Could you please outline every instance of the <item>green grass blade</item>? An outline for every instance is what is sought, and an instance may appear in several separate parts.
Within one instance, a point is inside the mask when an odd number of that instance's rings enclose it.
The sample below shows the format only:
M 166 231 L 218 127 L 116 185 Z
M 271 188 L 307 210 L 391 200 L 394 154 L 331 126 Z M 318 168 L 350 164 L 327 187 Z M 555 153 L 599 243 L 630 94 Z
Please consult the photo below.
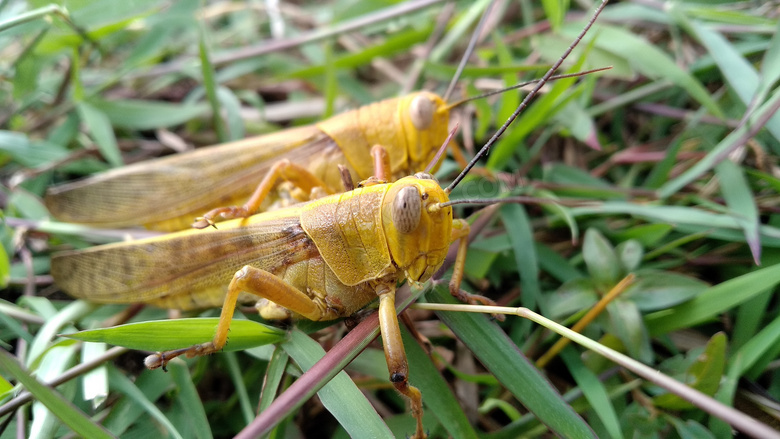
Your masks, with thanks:
M 410 371 L 409 375 L 410 383 L 417 387 L 422 393 L 424 406 L 437 418 L 439 422 L 447 431 L 452 438 L 477 438 L 477 434 L 472 427 L 454 395 L 429 357 L 423 350 L 415 339 L 402 326 L 403 343 L 407 354 Z
M 780 283 L 780 264 L 765 268 L 734 278 L 712 287 L 700 294 L 692 300 L 667 310 L 660 311 L 647 315 L 645 319 L 650 335 L 660 335 L 676 330 L 693 326 L 714 318 L 719 314 L 764 292 Z
M 253 410 L 249 398 L 247 388 L 242 377 L 240 368 L 238 363 L 237 354 L 233 352 L 225 352 L 224 357 L 229 373 L 234 385 L 237 396 L 239 401 L 240 409 L 246 423 L 250 423 L 254 417 Z
M 592 32 L 583 39 L 588 42 L 595 38 L 596 47 L 615 54 L 627 60 L 634 69 L 644 75 L 652 78 L 668 80 L 683 89 L 708 110 L 712 114 L 718 117 L 723 117 L 723 112 L 710 94 L 694 76 L 680 68 L 666 53 L 648 41 L 622 28 L 602 24 L 596 27 L 597 32 Z M 569 37 L 577 36 L 580 24 L 572 24 L 565 27 L 565 35 Z
M 333 51 L 333 40 L 324 40 L 323 44 L 325 76 L 324 85 L 325 106 L 325 110 L 322 116 L 324 118 L 330 118 L 334 113 L 335 103 L 338 93 L 337 70 L 335 63 L 335 57 Z
M 738 375 L 741 376 L 750 369 L 769 351 L 775 350 L 780 344 L 780 316 L 778 316 L 756 334 L 739 349 L 732 358 L 729 363 L 729 369 L 738 365 Z M 754 374 L 750 377 L 754 379 L 758 377 Z M 762 373 L 763 367 L 757 368 Z
M 225 112 L 226 124 L 228 139 L 232 141 L 243 139 L 245 136 L 245 131 L 242 118 L 241 120 L 241 104 L 237 96 L 229 89 L 222 86 L 217 86 L 217 97 L 221 105 Z
M 736 219 L 730 215 L 713 213 L 699 208 L 681 206 L 643 205 L 625 202 L 606 202 L 592 207 L 579 207 L 570 209 L 573 216 L 578 217 L 586 215 L 616 213 L 627 214 L 654 222 L 670 224 L 681 230 L 686 230 L 684 226 L 689 226 L 702 232 L 702 227 L 708 228 L 707 233 L 712 234 L 719 231 L 742 230 Z M 777 247 L 780 243 L 780 229 L 767 225 L 758 227 L 762 237 L 763 245 Z M 744 235 L 739 235 L 738 241 L 744 241 Z
M 81 119 L 86 125 L 90 133 L 102 155 L 112 166 L 118 167 L 123 165 L 121 153 L 109 119 L 105 114 L 87 102 L 78 102 L 77 107 L 78 113 Z
M 585 366 L 574 349 L 569 346 L 564 349 L 560 354 L 568 369 L 590 403 L 591 408 L 597 415 L 612 438 L 617 439 L 623 438 L 617 414 L 606 389 L 597 376 L 589 369 Z
M 153 321 L 134 323 L 113 327 L 82 331 L 64 336 L 82 341 L 95 342 L 101 342 L 137 350 L 162 351 L 183 348 L 210 341 L 213 337 L 219 318 L 190 318 L 184 319 Z M 223 351 L 243 350 L 261 345 L 277 343 L 284 338 L 284 331 L 273 327 L 249 320 L 235 320 L 231 321 L 229 340 Z
M 281 347 L 277 346 L 269 362 L 266 372 L 265 382 L 260 399 L 258 412 L 265 410 L 273 401 L 276 395 L 286 368 L 288 364 L 289 356 Z
M 533 243 L 534 242 L 532 229 L 529 218 L 523 206 L 516 204 L 505 204 L 500 209 L 500 215 L 505 226 L 514 251 L 516 265 L 520 276 L 523 293 L 522 302 L 523 306 L 533 309 L 540 305 L 541 289 L 539 283 L 539 273 L 538 260 Z
M 184 439 L 178 431 L 167 417 L 161 412 L 159 408 L 142 393 L 131 380 L 112 367 L 109 371 L 110 382 L 114 390 L 121 392 L 132 400 L 137 404 L 141 405 L 147 413 L 160 423 L 175 439 Z M 175 359 L 169 363 L 169 367 L 174 361 L 181 362 L 179 359 Z M 160 370 L 153 373 L 165 373 Z
M 780 78 L 780 22 L 778 22 L 767 50 L 762 61 L 759 94 L 761 96 L 770 91 L 772 87 Z M 779 129 L 777 121 L 777 115 L 770 123 L 769 129 L 773 132 Z
M 432 51 L 429 60 L 432 62 L 439 62 L 448 54 L 452 52 L 453 47 L 467 32 L 470 26 L 478 21 L 482 13 L 492 0 L 479 0 L 471 4 L 468 8 L 458 19 Z
M 88 101 L 92 106 L 107 116 L 112 125 L 118 128 L 145 130 L 175 126 L 195 118 L 205 116 L 210 109 L 206 103 L 180 104 L 136 99 L 106 100 L 95 98 Z
M 543 0 L 542 3 L 545 13 L 552 27 L 557 32 L 563 22 L 569 7 L 569 1 L 563 0 Z
M 340 69 L 353 69 L 368 64 L 378 56 L 390 56 L 394 54 L 408 50 L 409 47 L 424 40 L 430 33 L 431 27 L 420 30 L 412 30 L 404 32 L 399 35 L 389 38 L 382 43 L 376 45 L 370 46 L 359 52 L 335 57 L 330 66 L 323 64 L 311 66 L 289 72 L 285 72 L 279 76 L 284 79 L 297 78 L 310 78 L 314 76 L 326 74 L 327 69 L 331 68 Z
M 33 303 L 37 302 L 37 306 L 54 311 L 56 312 L 52 315 L 40 312 L 38 313 L 46 318 L 46 322 L 37 333 L 35 338 L 29 349 L 26 361 L 28 366 L 35 364 L 51 345 L 58 332 L 64 328 L 69 328 L 73 321 L 76 321 L 89 313 L 95 309 L 96 305 L 82 301 L 73 302 L 58 311 L 54 310 L 51 302 L 44 298 L 33 297 L 26 299 Z
M 8 256 L 8 252 L 6 251 L 5 247 L 0 246 L 0 288 L 5 288 L 8 284 L 10 276 L 10 260 Z
M 207 98 L 212 110 L 212 118 L 217 136 L 220 142 L 227 142 L 229 139 L 221 113 L 221 107 L 217 92 L 218 85 L 215 79 L 215 70 L 213 65 L 210 61 L 206 41 L 205 29 L 201 28 L 201 32 L 199 42 L 199 53 L 203 86 L 206 92 Z
M 353 437 L 373 437 L 377 438 L 386 437 L 391 438 L 393 437 L 384 422 L 347 374 L 341 371 L 331 381 L 318 391 L 318 395 L 323 404 L 347 431 Z M 284 349 L 297 364 L 304 370 L 311 368 L 325 353 L 321 346 L 304 333 L 298 330 L 292 330 L 290 341 L 283 344 Z
M 45 351 L 35 369 L 35 378 L 44 383 L 49 383 L 58 377 L 73 364 L 76 357 L 76 347 L 71 340 L 62 340 Z M 51 436 L 61 423 L 57 415 L 39 401 L 34 401 L 31 410 L 33 420 L 29 427 L 29 433 L 32 438 Z M 62 398 L 73 401 L 77 392 L 76 383 L 68 383 L 60 386 L 55 390 Z
M 188 366 L 184 362 L 178 361 L 174 361 L 169 364 L 168 368 L 178 389 L 178 393 L 176 396 L 177 402 L 182 405 L 187 415 L 188 422 L 192 431 L 194 431 L 197 438 L 202 439 L 212 439 L 211 428 L 207 418 L 206 413 L 197 390 L 193 382 Z
M 719 182 L 721 192 L 731 213 L 737 221 L 744 232 L 746 241 L 749 246 L 756 265 L 760 265 L 761 259 L 760 220 L 755 198 L 750 188 L 743 172 L 739 166 L 729 160 L 725 160 L 715 167 Z
M 580 438 L 595 437 L 594 433 L 583 420 L 561 397 L 550 384 L 519 350 L 516 346 L 499 327 L 490 322 L 486 316 L 468 313 L 446 312 L 437 312 L 437 314 L 469 348 L 477 357 L 522 404 L 536 415 L 539 420 L 555 433 L 563 437 L 575 437 Z M 425 296 L 430 302 L 455 303 L 445 285 L 438 285 Z
M 565 107 L 567 103 L 581 93 L 582 88 L 574 86 L 577 78 L 567 78 L 554 81 L 549 92 L 540 95 L 529 105 L 528 110 L 519 115 L 511 130 L 496 143 L 487 159 L 487 168 L 498 169 L 505 167 L 508 160 L 515 153 L 525 153 L 523 149 L 519 147 L 527 136 L 536 129 L 541 127 Z M 573 67 L 573 71 L 579 70 L 583 64 L 585 58 L 581 58 Z M 507 99 L 508 93 L 501 99 Z
M 27 12 L 21 13 L 9 18 L 0 21 L 0 32 L 7 30 L 25 23 L 43 18 L 51 14 L 58 14 L 62 16 L 68 16 L 68 11 L 64 7 L 57 5 L 51 4 Z
M 84 399 L 91 402 L 93 408 L 99 407 L 107 398 L 109 394 L 109 386 L 106 366 L 101 366 L 85 374 L 82 383 L 82 392 Z M 103 356 L 106 352 L 107 346 L 101 343 L 88 343 L 81 346 L 81 363 L 87 363 L 95 360 Z
M 766 291 L 765 293 L 756 296 L 742 304 L 736 312 L 734 328 L 730 337 L 732 342 L 730 348 L 736 350 L 741 348 L 754 337 L 763 323 L 766 315 L 770 310 L 769 306 L 774 295 L 774 291 Z
M 123 436 L 126 430 L 136 423 L 139 418 L 146 412 L 146 403 L 143 401 L 156 401 L 173 387 L 171 374 L 162 373 L 158 370 L 153 371 L 145 370 L 137 377 L 134 383 L 140 393 L 131 392 L 127 392 L 114 404 L 113 408 L 106 418 L 103 424 L 107 429 L 118 436 Z M 109 371 L 109 383 L 112 387 L 114 383 L 110 381 L 111 376 Z M 142 398 L 140 401 L 136 398 Z
M 721 71 L 732 90 L 737 94 L 743 104 L 748 105 L 753 97 L 759 85 L 759 77 L 757 72 L 741 55 L 730 42 L 719 33 L 694 20 L 685 20 L 683 23 L 693 35 L 700 40 Z
M 764 125 L 776 112 L 780 104 L 780 88 L 777 88 L 767 101 L 753 112 L 747 119 L 747 123 L 734 130 L 720 142 L 702 159 L 682 174 L 662 186 L 658 192 L 660 197 L 665 198 L 674 194 L 712 168 L 725 158 L 729 153 L 743 144 L 752 132 Z
M 730 87 L 738 96 L 744 105 L 749 106 L 759 90 L 762 80 L 752 66 L 723 35 L 693 19 L 684 21 L 688 28 L 702 43 L 719 68 Z M 776 140 L 780 140 L 780 114 L 776 114 L 767 124 L 767 128 Z
M 0 350 L 0 367 L 9 375 L 15 378 L 56 416 L 77 434 L 89 438 L 108 438 L 115 437 L 101 426 L 95 423 L 75 406 L 49 387 L 39 382 L 26 371 L 13 355 L 4 350 Z

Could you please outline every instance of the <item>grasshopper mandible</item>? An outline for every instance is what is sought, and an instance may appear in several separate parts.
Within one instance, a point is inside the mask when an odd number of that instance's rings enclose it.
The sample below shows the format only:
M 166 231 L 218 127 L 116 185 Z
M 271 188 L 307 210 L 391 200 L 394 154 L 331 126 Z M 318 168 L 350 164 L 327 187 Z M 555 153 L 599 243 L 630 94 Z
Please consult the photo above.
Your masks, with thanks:
M 430 174 L 420 173 L 389 183 L 376 179 L 365 180 L 361 188 L 287 208 L 219 223 L 219 227 L 202 230 L 192 229 L 158 237 L 54 254 L 50 269 L 57 284 L 72 296 L 103 303 L 143 302 L 166 307 L 185 309 L 223 305 L 216 333 L 212 341 L 187 348 L 153 355 L 147 358 L 147 367 L 161 367 L 178 355 L 197 356 L 218 352 L 226 343 L 231 319 L 237 302 L 257 301 L 260 314 L 267 318 L 288 318 L 291 314 L 314 320 L 328 320 L 351 315 L 378 297 L 380 326 L 390 378 L 396 389 L 410 400 L 412 413 L 417 422 L 415 438 L 425 437 L 422 425 L 422 399 L 420 391 L 408 383 L 408 367 L 399 329 L 395 306 L 396 285 L 403 280 L 416 283 L 427 281 L 443 263 L 450 243 L 460 241 L 449 291 L 461 300 L 471 303 L 491 304 L 489 299 L 460 290 L 466 253 L 469 224 L 463 220 L 453 218 L 449 194 L 524 108 L 594 22 L 595 15 L 566 53 L 553 66 L 511 116 L 446 190 Z M 375 174 L 386 177 L 391 164 L 381 148 L 373 148 Z

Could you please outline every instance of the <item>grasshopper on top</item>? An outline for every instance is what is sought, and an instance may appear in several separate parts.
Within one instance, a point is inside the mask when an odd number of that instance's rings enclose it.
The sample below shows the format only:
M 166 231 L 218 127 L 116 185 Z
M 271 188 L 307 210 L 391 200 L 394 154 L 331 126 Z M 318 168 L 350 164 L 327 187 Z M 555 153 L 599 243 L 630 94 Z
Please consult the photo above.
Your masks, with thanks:
M 390 157 L 385 179 L 390 182 L 419 171 L 435 172 L 440 164 L 436 152 L 447 136 L 450 110 L 464 103 L 541 81 L 535 80 L 448 104 L 433 92 L 415 92 L 403 97 L 384 100 L 330 118 L 318 123 L 138 163 L 49 188 L 44 201 L 48 209 L 59 220 L 101 227 L 125 227 L 141 225 L 160 231 L 174 231 L 186 228 L 200 215 L 244 202 L 241 211 L 226 216 L 244 216 L 265 210 L 275 199 L 268 196 L 281 178 L 304 190 L 299 202 L 317 198 L 316 188 L 330 195 L 343 191 L 342 175 L 339 166 L 343 166 L 353 181 L 361 181 L 373 176 L 371 148 L 381 145 Z M 587 72 L 549 77 L 545 80 L 575 76 L 604 69 L 596 69 Z M 266 184 L 254 189 L 258 182 Z
M 250 196 L 254 188 L 279 160 L 286 159 L 306 170 L 313 187 L 320 187 L 330 194 L 343 191 L 338 164 L 346 166 L 353 178 L 358 181 L 371 177 L 373 170 L 370 149 L 377 144 L 385 146 L 389 154 L 392 180 L 424 169 L 446 137 L 448 132 L 449 108 L 441 98 L 430 92 L 416 92 L 403 97 L 384 100 L 333 117 L 315 124 L 151 160 L 112 170 L 82 180 L 51 187 L 45 198 L 46 207 L 59 220 L 103 227 L 127 227 L 141 224 L 153 229 L 165 231 L 180 230 L 189 226 L 195 218 L 216 207 L 244 203 Z

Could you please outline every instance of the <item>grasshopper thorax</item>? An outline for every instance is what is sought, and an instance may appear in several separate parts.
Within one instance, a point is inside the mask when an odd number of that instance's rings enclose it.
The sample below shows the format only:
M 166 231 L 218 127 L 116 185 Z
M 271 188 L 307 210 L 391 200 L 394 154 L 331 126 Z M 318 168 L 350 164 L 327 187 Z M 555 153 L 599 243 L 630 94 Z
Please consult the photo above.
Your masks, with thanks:
M 452 211 L 449 206 L 440 209 L 431 207 L 449 200 L 447 195 L 433 176 L 423 173 L 419 173 L 412 176 L 406 177 L 390 185 L 382 203 L 382 222 L 390 254 L 394 263 L 410 281 L 424 282 L 429 279 L 442 264 L 446 256 L 451 239 L 452 229 Z

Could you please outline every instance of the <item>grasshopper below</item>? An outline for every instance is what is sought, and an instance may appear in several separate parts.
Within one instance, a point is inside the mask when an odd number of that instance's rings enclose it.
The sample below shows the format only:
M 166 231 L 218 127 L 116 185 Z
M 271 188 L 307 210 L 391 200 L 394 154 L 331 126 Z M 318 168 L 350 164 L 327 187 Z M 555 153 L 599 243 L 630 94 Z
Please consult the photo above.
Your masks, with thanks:
M 421 418 L 422 404 L 420 392 L 408 384 L 408 371 L 395 308 L 395 291 L 398 281 L 426 282 L 441 265 L 451 242 L 459 240 L 458 262 L 450 287 L 452 293 L 465 302 L 491 304 L 491 300 L 460 291 L 469 226 L 464 220 L 452 219 L 452 207 L 441 205 L 448 201 L 447 193 L 430 174 L 420 173 L 391 183 L 372 182 L 363 187 L 296 206 L 220 223 L 217 229 L 191 230 L 125 243 L 119 243 L 54 254 L 51 271 L 57 284 L 70 295 L 101 303 L 122 303 L 138 301 L 169 308 L 187 309 L 223 305 L 216 334 L 212 341 L 186 349 L 162 354 L 149 360 L 148 365 L 161 366 L 177 355 L 197 356 L 219 351 L 226 343 L 231 319 L 237 302 L 262 300 L 257 308 L 264 318 L 285 318 L 294 315 L 317 321 L 334 319 L 351 315 L 378 297 L 382 336 L 391 380 L 397 389 L 411 400 L 413 414 L 417 420 L 417 437 L 424 437 Z M 225 296 L 225 281 L 232 277 Z

